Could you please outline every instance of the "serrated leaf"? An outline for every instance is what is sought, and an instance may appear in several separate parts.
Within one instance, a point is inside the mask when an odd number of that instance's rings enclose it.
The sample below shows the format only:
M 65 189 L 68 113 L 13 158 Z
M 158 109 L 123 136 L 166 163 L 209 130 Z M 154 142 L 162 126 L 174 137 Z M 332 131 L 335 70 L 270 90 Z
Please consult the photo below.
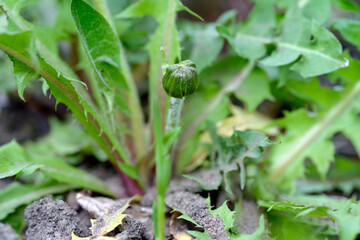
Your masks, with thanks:
M 27 204 L 44 196 L 51 194 L 60 193 L 65 192 L 73 188 L 73 186 L 66 184 L 61 184 L 53 182 L 39 185 L 24 185 L 14 182 L 5 188 L 0 190 L 0 220 L 4 219 L 7 215 L 11 213 L 18 207 L 22 205 Z
M 206 200 L 207 204 L 208 204 L 210 213 L 215 217 L 217 217 L 218 216 L 224 224 L 225 228 L 225 230 L 230 230 L 234 225 L 234 216 L 235 212 L 230 210 L 227 205 L 227 201 L 224 202 L 219 208 L 212 210 L 211 207 L 210 202 L 210 198 L 209 196 Z
M 241 28 L 233 34 L 228 29 L 223 26 L 218 26 L 217 29 L 220 34 L 228 40 L 230 44 L 239 55 L 252 60 L 256 60 L 265 56 L 267 50 L 265 45 L 270 44 L 275 44 L 276 48 L 269 57 L 267 57 L 260 62 L 267 66 L 283 66 L 290 63 L 293 63 L 290 69 L 298 73 L 305 78 L 330 72 L 348 65 L 348 61 L 341 56 L 342 47 L 340 43 L 333 34 L 314 21 L 312 22 L 307 18 L 303 16 L 299 8 L 295 6 L 287 12 L 285 17 L 281 23 L 282 30 L 279 36 L 275 36 L 274 27 L 274 20 L 264 19 L 264 16 L 270 15 L 269 11 L 274 13 L 272 3 L 268 2 L 269 6 L 263 6 L 265 2 L 261 1 L 255 6 L 261 6 L 266 8 L 259 12 L 256 12 L 256 7 L 245 26 L 250 25 L 252 29 Z M 257 25 L 251 25 L 252 22 L 266 24 L 261 28 Z
M 274 147 L 270 154 L 270 158 L 273 164 L 272 173 L 272 178 L 277 179 L 284 178 L 284 182 L 291 185 L 296 178 L 303 175 L 303 161 L 308 157 L 312 159 L 320 175 L 324 178 L 328 170 L 330 164 L 333 160 L 335 151 L 331 139 L 335 133 L 342 132 L 350 137 L 358 152 L 360 146 L 359 142 L 360 140 L 357 134 L 353 131 L 359 123 L 360 120 L 357 115 L 359 108 L 357 101 L 360 94 L 360 82 L 349 86 L 339 94 L 334 91 L 334 98 L 338 100 L 328 107 L 314 116 L 309 116 L 305 110 L 301 110 L 293 111 L 291 114 L 287 113 L 285 119 L 278 122 L 287 128 L 287 133 L 279 139 L 282 143 Z
M 32 39 L 32 33 L 28 31 L 12 34 L 4 33 L 0 35 L 0 48 L 4 50 L 9 55 L 24 63 L 35 71 L 40 73 L 45 79 L 58 103 L 64 103 L 73 113 L 76 117 L 85 127 L 89 134 L 93 137 L 113 161 L 113 154 L 115 150 L 125 163 L 131 165 L 130 160 L 125 150 L 103 119 L 102 115 L 99 114 L 87 99 L 82 96 L 78 91 L 79 88 L 75 88 L 72 84 L 72 81 L 63 74 L 59 69 L 55 68 L 43 58 L 38 58 L 37 60 L 38 64 L 34 64 L 28 49 Z M 109 146 L 109 141 L 112 146 Z M 137 180 L 139 180 L 137 175 Z
M 345 203 L 341 208 L 336 211 L 329 211 L 330 216 L 331 216 L 338 222 L 340 230 L 340 239 L 343 240 L 352 239 L 356 239 L 356 237 L 360 232 L 360 215 L 359 206 L 358 202 L 355 207 L 351 201 L 352 200 L 349 200 L 345 202 Z
M 276 210 L 277 211 L 281 211 L 293 214 L 295 218 L 296 215 L 302 216 L 301 215 L 305 216 L 305 215 L 309 216 L 318 217 L 328 216 L 327 212 L 330 208 L 322 206 L 317 207 L 298 204 L 288 201 L 287 202 L 265 203 L 260 203 L 258 206 L 267 208 L 268 212 Z M 310 209 L 311 211 L 308 210 Z
M 26 87 L 29 81 L 35 77 L 36 77 L 36 73 L 30 68 L 26 65 L 19 61 L 13 58 L 11 58 L 11 59 L 13 63 L 15 80 L 17 86 L 18 92 L 19 97 L 24 101 L 25 101 L 23 94 Z

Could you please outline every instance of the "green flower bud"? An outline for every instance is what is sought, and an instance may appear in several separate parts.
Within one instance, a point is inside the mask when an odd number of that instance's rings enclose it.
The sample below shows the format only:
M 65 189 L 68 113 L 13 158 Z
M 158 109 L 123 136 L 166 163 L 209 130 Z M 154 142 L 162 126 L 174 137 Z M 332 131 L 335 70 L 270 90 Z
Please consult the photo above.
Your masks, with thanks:
M 193 62 L 189 60 L 185 60 L 178 64 L 174 64 L 166 68 L 166 72 L 162 79 L 163 88 L 169 96 L 176 98 L 182 98 L 191 95 L 197 89 L 199 84 L 199 80 L 196 68 L 196 66 Z

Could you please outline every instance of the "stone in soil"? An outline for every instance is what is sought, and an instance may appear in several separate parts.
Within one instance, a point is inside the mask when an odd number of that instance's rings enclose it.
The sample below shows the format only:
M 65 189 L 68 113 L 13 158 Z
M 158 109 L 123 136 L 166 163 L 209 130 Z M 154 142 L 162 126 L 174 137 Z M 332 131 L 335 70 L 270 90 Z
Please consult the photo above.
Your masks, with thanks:
M 143 223 L 130 215 L 127 215 L 123 220 L 121 225 L 120 227 L 121 233 L 116 236 L 123 240 L 138 240 L 149 239 L 147 238 L 146 237 L 146 233 L 147 231 Z
M 3 240 L 18 240 L 19 238 L 18 236 L 10 225 L 4 224 L 0 222 L 0 239 Z
M 218 217 L 214 218 L 209 211 L 207 204 L 204 198 L 199 195 L 193 193 L 183 191 L 175 192 L 166 196 L 166 203 L 169 207 L 177 209 L 182 212 L 185 213 L 192 219 L 207 230 L 209 234 L 212 239 L 221 240 L 225 240 L 229 239 L 224 229 L 224 225 L 222 221 Z
M 89 229 L 79 229 L 78 226 L 82 225 L 80 220 L 77 216 L 76 211 L 70 207 L 67 203 L 61 200 L 53 200 L 52 196 L 48 196 L 26 207 L 25 212 L 25 218 L 28 223 L 28 227 L 26 233 L 26 240 L 71 240 L 71 233 L 74 232 L 78 236 L 86 236 L 90 235 Z

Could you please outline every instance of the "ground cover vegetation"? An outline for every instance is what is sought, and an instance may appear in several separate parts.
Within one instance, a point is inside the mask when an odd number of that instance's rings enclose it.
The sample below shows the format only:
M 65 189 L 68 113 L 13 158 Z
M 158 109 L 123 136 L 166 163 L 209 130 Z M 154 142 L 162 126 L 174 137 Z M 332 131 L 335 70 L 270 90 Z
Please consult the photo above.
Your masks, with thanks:
M 249 0 L 252 7 L 248 16 L 239 16 L 235 9 L 225 12 L 214 22 L 208 22 L 177 0 L 27 0 L 0 0 L 0 79 L 0 127 L 1 133 L 0 161 L 0 235 L 8 239 L 195 239 L 355 239 L 360 233 L 360 165 L 359 161 L 360 145 L 360 15 L 358 2 L 349 0 Z M 23 106 L 34 106 L 34 102 L 48 102 L 48 109 L 55 110 L 43 120 L 48 129 L 34 138 L 6 135 L 6 126 L 13 126 L 19 132 L 27 124 L 23 117 L 9 121 L 7 106 L 17 97 L 24 101 Z M 178 12 L 186 13 L 186 18 L 178 18 Z

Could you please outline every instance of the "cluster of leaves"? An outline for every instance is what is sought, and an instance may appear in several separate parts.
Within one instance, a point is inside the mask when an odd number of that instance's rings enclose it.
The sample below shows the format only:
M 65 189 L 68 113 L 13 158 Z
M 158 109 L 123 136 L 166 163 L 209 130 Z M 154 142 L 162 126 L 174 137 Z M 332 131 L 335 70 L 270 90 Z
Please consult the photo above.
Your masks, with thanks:
M 198 23 L 182 21 L 175 25 L 176 12 L 183 10 L 199 18 L 179 1 L 141 0 L 132 5 L 109 1 L 110 9 L 101 1 L 68 0 L 51 1 L 57 13 L 51 26 L 46 25 L 49 19 L 38 19 L 34 9 L 40 9 L 37 0 L 25 1 L 1 0 L 0 5 L 6 17 L 1 19 L 0 47 L 12 61 L 15 81 L 20 98 L 24 99 L 24 90 L 31 79 L 40 79 L 46 94 L 49 88 L 58 103 L 64 103 L 83 125 L 87 134 L 77 128 L 68 130 L 68 123 L 63 128 L 55 123 L 51 135 L 36 143 L 28 143 L 23 146 L 12 142 L 0 148 L 0 178 L 15 176 L 25 184 L 13 183 L 0 192 L 0 220 L 9 221 L 5 217 L 16 208 L 46 194 L 63 192 L 73 188 L 82 187 L 108 195 L 112 194 L 100 180 L 72 166 L 64 160 L 77 164 L 76 153 L 89 151 L 100 159 L 109 159 L 116 169 L 123 173 L 124 184 L 131 194 L 138 193 L 149 181 L 154 163 L 157 168 L 156 180 L 158 195 L 154 205 L 155 234 L 159 239 L 163 238 L 164 197 L 170 177 L 171 162 L 176 162 L 176 173 L 193 170 L 203 164 L 215 177 L 211 184 L 191 175 L 186 176 L 195 181 L 206 190 L 220 189 L 222 182 L 228 197 L 235 201 L 247 194 L 259 202 L 259 206 L 269 210 L 260 220 L 260 228 L 251 236 L 232 235 L 234 217 L 240 210 L 230 211 L 225 203 L 219 208 L 210 212 L 222 219 L 231 239 L 256 239 L 271 231 L 271 236 L 289 239 L 310 236 L 316 239 L 326 236 L 340 235 L 341 239 L 354 239 L 359 232 L 358 202 L 351 200 L 335 200 L 329 196 L 314 197 L 307 194 L 338 190 L 346 194 L 359 189 L 358 163 L 337 155 L 332 138 L 340 133 L 347 137 L 359 154 L 360 139 L 355 130 L 359 127 L 360 61 L 352 58 L 348 52 L 342 53 L 342 44 L 330 30 L 337 31 L 342 38 L 359 50 L 360 18 L 357 4 L 350 0 L 327 0 L 311 1 L 289 0 L 253 0 L 254 6 L 247 20 L 237 24 L 235 11 L 225 12 L 215 23 Z M 165 135 L 162 131 L 166 106 L 166 96 L 158 89 L 164 63 L 171 64 L 180 59 L 189 59 L 195 62 L 199 71 L 200 85 L 198 93 L 187 100 L 181 121 L 182 133 L 179 128 Z M 149 120 L 152 131 L 146 131 L 143 114 L 130 66 L 140 67 L 150 61 L 149 80 Z M 286 111 L 270 124 L 260 115 L 251 115 L 256 109 L 260 110 L 265 100 Z M 64 41 L 71 44 L 72 57 L 59 56 L 58 47 Z M 233 130 L 230 134 L 219 134 L 221 129 L 208 122 L 215 122 Z M 203 130 L 208 130 L 213 144 L 201 143 Z M 231 102 L 243 102 L 246 113 L 239 114 Z M 274 144 L 261 132 L 239 130 L 259 130 L 274 135 L 278 144 Z M 178 140 L 171 159 L 168 153 L 178 134 Z M 206 233 L 191 232 L 193 236 L 208 240 Z M 259 122 L 257 126 L 241 122 L 250 119 Z M 12 64 L 2 55 L 5 63 L 0 70 Z M 96 147 L 87 135 L 93 137 L 102 150 Z M 1 88 L 10 89 L 12 85 L 1 82 Z M 269 131 L 270 127 L 281 127 L 284 131 Z M 269 151 L 262 157 L 263 149 L 271 145 Z M 102 237 L 107 232 L 98 232 L 95 237 Z M 226 53 L 219 59 L 226 42 Z M 80 77 L 79 70 L 85 72 L 86 77 Z M 184 214 L 184 219 L 197 223 Z M 336 222 L 335 227 L 329 223 L 329 219 Z M 269 223 L 265 227 L 265 216 Z

